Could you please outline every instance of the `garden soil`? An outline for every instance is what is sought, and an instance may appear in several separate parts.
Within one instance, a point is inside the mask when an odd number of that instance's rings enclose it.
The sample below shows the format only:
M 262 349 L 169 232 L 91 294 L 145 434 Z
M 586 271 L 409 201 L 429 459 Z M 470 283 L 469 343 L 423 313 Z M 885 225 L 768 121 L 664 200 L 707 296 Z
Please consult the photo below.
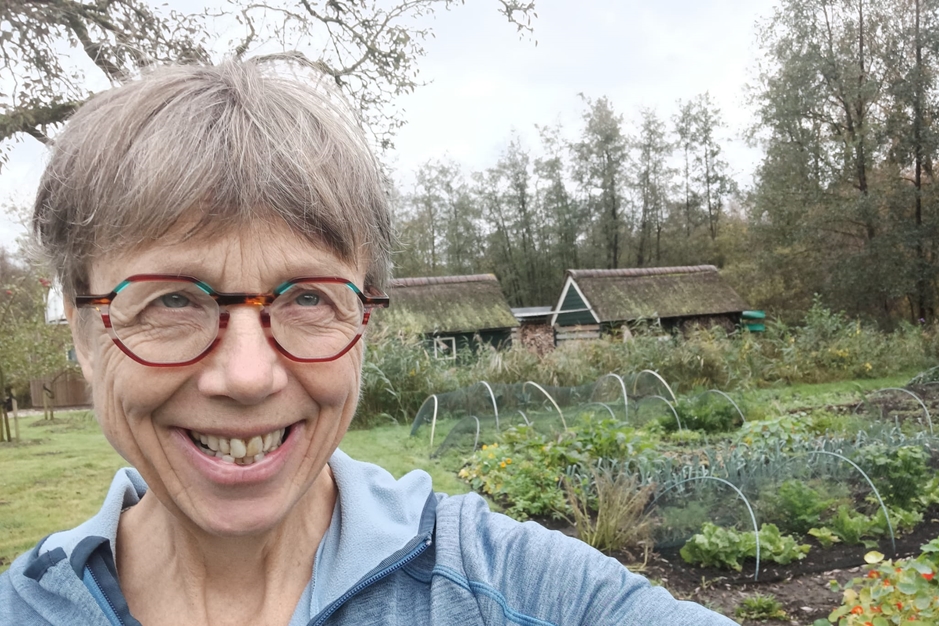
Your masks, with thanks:
M 863 546 L 846 546 L 837 544 L 827 549 L 821 548 L 811 537 L 805 541 L 813 547 L 804 560 L 786 565 L 766 563 L 761 565 L 758 582 L 754 582 L 755 564 L 753 560 L 744 560 L 741 572 L 689 565 L 680 557 L 678 548 L 657 549 L 645 564 L 638 564 L 632 555 L 612 554 L 630 569 L 665 587 L 677 598 L 697 602 L 734 619 L 743 625 L 768 624 L 811 626 L 816 619 L 824 619 L 841 604 L 842 593 L 831 589 L 830 583 L 834 580 L 843 586 L 852 579 L 865 574 L 863 555 L 870 550 Z M 925 512 L 923 522 L 910 532 L 896 538 L 896 557 L 918 556 L 921 546 L 939 536 L 939 508 L 934 507 Z M 790 619 L 767 622 L 740 620 L 733 615 L 743 599 L 757 595 L 773 596 L 780 603 Z M 539 520 L 547 526 L 576 537 L 576 529 L 554 520 Z M 890 540 L 881 540 L 876 548 L 889 558 L 893 555 Z

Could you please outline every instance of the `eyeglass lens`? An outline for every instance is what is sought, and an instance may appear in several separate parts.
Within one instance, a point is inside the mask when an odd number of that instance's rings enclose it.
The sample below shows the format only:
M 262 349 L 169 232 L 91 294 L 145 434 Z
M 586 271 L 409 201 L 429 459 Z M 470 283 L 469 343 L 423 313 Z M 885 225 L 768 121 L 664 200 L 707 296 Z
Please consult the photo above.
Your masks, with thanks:
M 190 360 L 201 354 L 217 338 L 220 308 L 214 298 L 197 284 L 185 281 L 148 280 L 129 283 L 115 295 L 109 307 L 109 315 L 113 331 L 127 349 L 141 359 L 154 363 L 175 363 Z M 268 308 L 271 322 L 271 334 L 280 346 L 294 357 L 306 359 L 327 359 L 344 351 L 362 330 L 363 310 L 361 300 L 347 283 L 295 282 L 276 298 Z

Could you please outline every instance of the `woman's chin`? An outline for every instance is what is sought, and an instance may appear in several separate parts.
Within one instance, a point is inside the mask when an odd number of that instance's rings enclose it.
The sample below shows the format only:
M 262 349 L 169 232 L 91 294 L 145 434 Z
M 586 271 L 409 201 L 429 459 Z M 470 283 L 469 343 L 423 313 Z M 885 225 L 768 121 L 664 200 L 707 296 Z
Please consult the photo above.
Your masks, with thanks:
M 279 528 L 287 515 L 275 515 L 271 509 L 266 507 L 259 510 L 246 510 L 242 507 L 230 506 L 222 506 L 208 510 L 192 511 L 185 514 L 201 531 L 208 535 L 221 538 L 259 536 L 275 531 Z

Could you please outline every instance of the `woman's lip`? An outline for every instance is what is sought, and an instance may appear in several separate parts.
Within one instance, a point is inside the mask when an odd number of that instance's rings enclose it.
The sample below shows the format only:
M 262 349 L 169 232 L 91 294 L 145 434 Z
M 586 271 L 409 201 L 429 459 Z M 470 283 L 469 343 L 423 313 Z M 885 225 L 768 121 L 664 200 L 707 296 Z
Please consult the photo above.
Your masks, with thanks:
M 190 437 L 188 429 L 176 428 L 172 434 L 173 440 L 179 445 L 190 464 L 201 474 L 214 483 L 231 486 L 259 483 L 269 480 L 280 472 L 299 439 L 304 427 L 302 422 L 290 425 L 287 437 L 277 449 L 265 454 L 263 459 L 247 465 L 226 462 L 221 459 L 204 454 Z

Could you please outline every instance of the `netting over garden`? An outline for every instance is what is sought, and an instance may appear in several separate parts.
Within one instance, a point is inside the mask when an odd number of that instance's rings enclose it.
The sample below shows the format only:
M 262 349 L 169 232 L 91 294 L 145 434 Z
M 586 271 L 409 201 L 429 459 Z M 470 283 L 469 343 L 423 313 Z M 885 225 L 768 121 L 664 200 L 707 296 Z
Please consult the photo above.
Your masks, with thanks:
M 632 517 L 617 526 L 645 529 L 621 548 L 638 555 L 651 548 L 708 567 L 730 568 L 729 577 L 785 576 L 786 568 L 798 562 L 803 571 L 859 565 L 865 552 L 875 547 L 890 555 L 906 549 L 904 541 L 922 542 L 916 531 L 927 517 L 939 513 L 939 483 L 934 470 L 939 461 L 933 417 L 939 410 L 939 384 L 926 372 L 907 387 L 860 391 L 852 402 L 767 418 L 765 407 L 753 407 L 716 389 L 676 397 L 668 383 L 654 372 L 645 371 L 629 377 L 610 375 L 580 387 L 548 387 L 531 382 L 508 385 L 477 384 L 455 392 L 429 397 L 414 420 L 411 435 L 437 439 L 434 455 L 469 460 L 459 474 L 474 487 L 504 505 L 509 515 L 566 517 L 577 525 L 579 532 L 594 532 L 613 507 L 632 508 Z
M 567 431 L 567 417 L 575 417 L 584 411 L 599 411 L 609 418 L 638 426 L 661 416 L 675 402 L 675 393 L 656 372 L 644 371 L 624 378 L 616 374 L 609 374 L 590 384 L 573 387 L 561 387 L 539 384 L 532 381 L 514 384 L 493 384 L 483 381 L 469 387 L 446 393 L 431 395 L 421 406 L 412 424 L 411 435 L 416 435 L 426 424 L 435 430 L 437 422 L 447 422 L 448 435 L 432 455 L 439 456 L 451 451 L 469 454 L 482 443 L 490 442 L 506 427 L 524 424 L 546 433 Z

